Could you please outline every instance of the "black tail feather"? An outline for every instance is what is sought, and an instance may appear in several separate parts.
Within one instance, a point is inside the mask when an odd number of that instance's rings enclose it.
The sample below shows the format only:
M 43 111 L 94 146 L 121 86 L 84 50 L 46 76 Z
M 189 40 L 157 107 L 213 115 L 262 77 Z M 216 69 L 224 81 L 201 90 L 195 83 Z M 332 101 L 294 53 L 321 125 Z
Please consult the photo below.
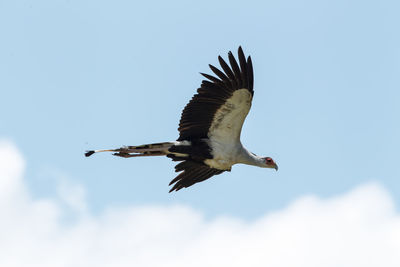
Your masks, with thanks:
M 95 153 L 95 151 L 93 150 L 89 150 L 91 151 L 86 151 L 85 156 L 88 157 Z

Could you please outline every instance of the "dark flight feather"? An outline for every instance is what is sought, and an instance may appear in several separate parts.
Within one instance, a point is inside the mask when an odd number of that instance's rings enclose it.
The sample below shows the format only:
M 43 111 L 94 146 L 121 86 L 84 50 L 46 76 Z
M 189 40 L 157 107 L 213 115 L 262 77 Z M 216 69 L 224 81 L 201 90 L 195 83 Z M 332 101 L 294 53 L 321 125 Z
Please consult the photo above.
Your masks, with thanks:
M 175 169 L 177 172 L 182 171 L 178 176 L 171 181 L 169 185 L 174 185 L 169 192 L 175 191 L 179 191 L 180 189 L 188 187 L 194 184 L 205 180 L 215 175 L 220 174 L 225 171 L 208 167 L 207 165 L 200 163 L 192 161 L 187 160 L 180 163 L 176 165 Z
M 201 73 L 207 80 L 203 80 L 201 85 L 197 92 L 185 107 L 182 112 L 181 118 L 178 129 L 180 133 L 178 141 L 187 140 L 191 141 L 197 139 L 208 138 L 208 130 L 212 123 L 215 114 L 220 107 L 231 97 L 235 90 L 246 88 L 253 94 L 253 72 L 252 63 L 249 56 L 246 62 L 242 48 L 240 46 L 238 50 L 240 68 L 232 52 L 228 52 L 228 56 L 230 67 L 219 55 L 218 59 L 224 73 L 214 66 L 210 65 L 211 70 L 217 77 L 205 73 Z

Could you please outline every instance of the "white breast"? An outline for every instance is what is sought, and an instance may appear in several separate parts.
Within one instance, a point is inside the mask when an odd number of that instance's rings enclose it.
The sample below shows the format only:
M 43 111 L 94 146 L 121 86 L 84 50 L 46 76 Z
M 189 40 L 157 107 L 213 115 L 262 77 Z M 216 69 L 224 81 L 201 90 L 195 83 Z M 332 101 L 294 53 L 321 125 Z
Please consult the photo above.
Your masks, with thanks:
M 209 144 L 212 149 L 212 151 L 213 159 L 209 159 L 205 160 L 206 164 L 213 168 L 224 170 L 230 170 L 232 166 L 233 165 L 239 162 L 237 160 L 237 156 L 239 153 L 239 146 L 235 145 L 232 143 L 220 143 L 213 141 L 212 142 L 211 139 Z

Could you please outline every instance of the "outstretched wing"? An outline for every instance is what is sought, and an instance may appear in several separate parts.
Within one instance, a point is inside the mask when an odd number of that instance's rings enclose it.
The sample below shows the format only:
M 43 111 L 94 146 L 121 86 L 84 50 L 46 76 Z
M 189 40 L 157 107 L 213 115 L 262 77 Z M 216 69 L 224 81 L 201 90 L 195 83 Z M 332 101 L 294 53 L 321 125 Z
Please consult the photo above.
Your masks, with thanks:
M 225 171 L 208 167 L 207 165 L 189 160 L 187 160 L 180 163 L 175 166 L 175 171 L 178 172 L 182 171 L 178 176 L 171 181 L 169 185 L 174 184 L 172 188 L 169 192 L 175 191 L 179 191 L 180 189 L 188 187 L 194 184 L 205 180 L 215 175 L 220 174 Z
M 209 80 L 203 80 L 200 88 L 183 110 L 178 129 L 180 133 L 178 141 L 187 140 L 192 140 L 204 138 L 208 138 L 216 140 L 222 140 L 239 141 L 243 123 L 250 109 L 253 95 L 253 71 L 252 62 L 250 56 L 246 60 L 242 48 L 239 46 L 238 53 L 239 65 L 231 51 L 228 55 L 230 66 L 219 55 L 218 59 L 223 71 L 222 71 L 211 65 L 209 65 L 216 77 L 206 74 L 200 73 Z

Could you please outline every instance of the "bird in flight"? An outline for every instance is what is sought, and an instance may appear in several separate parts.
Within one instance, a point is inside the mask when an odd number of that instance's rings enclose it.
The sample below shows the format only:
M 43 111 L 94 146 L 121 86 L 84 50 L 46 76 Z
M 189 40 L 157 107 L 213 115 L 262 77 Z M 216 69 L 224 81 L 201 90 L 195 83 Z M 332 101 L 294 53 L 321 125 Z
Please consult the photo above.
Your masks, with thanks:
M 243 123 L 251 107 L 253 95 L 253 69 L 250 55 L 246 60 L 242 47 L 238 47 L 238 63 L 232 53 L 228 53 L 229 66 L 221 56 L 217 57 L 223 71 L 209 64 L 211 71 L 217 76 L 201 73 L 207 80 L 203 80 L 201 85 L 197 92 L 183 109 L 178 129 L 179 137 L 176 141 L 148 144 L 136 146 L 125 146 L 117 149 L 91 150 L 85 153 L 86 157 L 99 152 L 114 152 L 113 155 L 126 158 L 148 156 L 166 156 L 179 163 L 175 167 L 175 171 L 180 173 L 170 183 L 171 188 L 169 192 L 177 191 L 227 171 L 231 171 L 232 165 L 240 163 L 278 170 L 277 165 L 271 157 L 261 157 L 247 150 L 242 144 L 240 138 Z

